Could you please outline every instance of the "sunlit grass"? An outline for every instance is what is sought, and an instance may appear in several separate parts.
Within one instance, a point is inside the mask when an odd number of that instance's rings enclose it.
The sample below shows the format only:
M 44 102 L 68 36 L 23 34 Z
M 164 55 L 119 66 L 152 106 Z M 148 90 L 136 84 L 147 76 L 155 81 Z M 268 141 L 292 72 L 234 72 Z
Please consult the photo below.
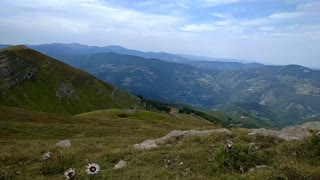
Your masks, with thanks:
M 124 110 L 116 109 L 88 113 L 75 116 L 61 116 L 53 114 L 34 112 L 16 108 L 0 107 L 1 113 L 5 112 L 0 122 L 0 179 L 64 179 L 64 172 L 71 168 L 76 169 L 77 179 L 204 179 L 274 179 L 278 178 L 313 179 L 320 177 L 319 154 L 317 148 L 319 144 L 319 137 L 315 136 L 301 142 L 286 142 L 276 138 L 261 136 L 248 136 L 246 130 L 234 129 L 232 134 L 220 133 L 207 136 L 191 136 L 181 139 L 172 139 L 158 148 L 146 151 L 135 150 L 131 145 L 147 140 L 161 137 L 175 129 L 183 130 L 196 129 L 212 129 L 217 127 L 211 123 L 193 116 L 183 114 L 178 117 L 167 114 L 162 114 L 139 110 L 133 113 L 128 113 Z M 234 143 L 234 154 L 241 154 L 245 151 L 244 157 L 254 158 L 243 161 L 235 156 L 230 156 L 224 149 L 225 145 L 230 142 Z M 90 163 L 97 163 L 100 167 L 100 172 L 92 177 L 86 173 L 86 166 Z M 54 147 L 57 142 L 65 139 L 71 140 L 72 147 L 64 149 Z M 125 168 L 116 170 L 113 166 L 121 160 L 125 160 L 128 164 Z M 248 171 L 257 165 L 267 165 L 267 168 Z M 47 151 L 51 152 L 49 159 L 44 160 L 43 156 Z M 125 112 L 126 118 L 116 116 Z M 261 155 L 259 160 L 254 159 L 256 155 Z

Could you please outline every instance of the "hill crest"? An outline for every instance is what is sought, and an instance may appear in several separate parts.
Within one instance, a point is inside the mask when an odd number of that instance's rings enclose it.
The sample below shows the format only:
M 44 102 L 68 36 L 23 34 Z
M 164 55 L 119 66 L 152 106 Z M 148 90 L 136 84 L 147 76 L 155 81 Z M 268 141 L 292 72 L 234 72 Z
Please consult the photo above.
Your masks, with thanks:
M 69 113 L 73 114 L 106 108 L 130 108 L 136 104 L 137 98 L 126 92 L 116 87 L 94 77 L 88 73 L 82 70 L 74 68 L 66 64 L 24 46 L 13 46 L 0 51 L 0 87 L 1 91 L 0 98 L 0 104 L 50 112 L 54 112 Z

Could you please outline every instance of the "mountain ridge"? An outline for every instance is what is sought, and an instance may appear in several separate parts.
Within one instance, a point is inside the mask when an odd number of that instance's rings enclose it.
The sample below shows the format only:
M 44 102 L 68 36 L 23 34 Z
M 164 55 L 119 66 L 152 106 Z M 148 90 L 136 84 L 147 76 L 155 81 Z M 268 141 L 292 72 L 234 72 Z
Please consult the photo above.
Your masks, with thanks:
M 59 54 L 55 54 L 54 50 L 55 51 L 62 51 L 59 47 L 63 48 L 64 54 L 62 56 L 73 54 L 76 50 L 77 54 L 98 53 L 103 53 L 112 52 L 125 55 L 130 55 L 142 57 L 150 59 L 154 58 L 170 62 L 186 63 L 192 61 L 199 61 L 203 60 L 208 61 L 232 62 L 237 62 L 245 64 L 247 63 L 251 63 L 251 61 L 232 59 L 218 58 L 214 58 L 202 56 L 191 55 L 179 54 L 169 53 L 163 52 L 141 51 L 130 49 L 117 45 L 97 46 L 93 46 L 77 43 L 52 43 L 48 44 L 32 45 L 24 44 L 31 48 L 44 53 L 47 55 L 55 57 L 59 60 Z M 11 45 L 0 45 L 0 48 L 7 47 Z M 66 48 L 68 50 L 64 51 Z
M 257 64 L 244 64 L 236 62 L 220 62 L 190 61 L 183 63 L 178 63 L 168 62 L 157 59 L 151 59 L 130 55 L 123 55 L 112 52 L 106 53 L 91 53 L 85 54 L 63 55 L 65 48 L 61 54 L 57 48 L 56 53 L 62 55 L 61 60 L 76 67 L 83 69 L 100 78 L 129 91 L 133 94 L 137 95 L 141 95 L 147 98 L 172 103 L 181 102 L 185 102 L 198 108 L 211 109 L 220 109 L 227 113 L 232 117 L 243 121 L 252 122 L 256 119 L 263 124 L 277 123 L 281 126 L 293 125 L 307 120 L 316 116 L 320 111 L 319 103 L 320 99 L 319 92 L 320 71 L 311 69 L 297 65 L 280 66 Z M 232 109 L 243 109 L 235 114 Z M 244 104 L 240 102 L 246 102 L 249 104 Z M 265 108 L 269 110 L 262 110 Z
M 217 105 L 225 104 L 226 102 L 235 103 L 242 101 L 256 104 L 248 107 L 255 107 L 264 106 L 271 110 L 268 116 L 261 112 L 263 116 L 255 115 L 256 109 L 248 109 L 250 118 L 266 119 L 268 121 L 278 122 L 282 127 L 289 121 L 295 124 L 311 117 L 320 112 L 320 107 L 315 103 L 319 100 L 320 90 L 319 83 L 320 71 L 313 70 L 305 67 L 296 65 L 280 66 L 272 66 L 260 65 L 251 67 L 237 68 L 220 68 L 204 69 L 192 66 L 136 57 L 116 54 L 104 53 L 98 53 L 74 58 L 74 60 L 69 62 L 74 66 L 85 69 L 100 78 L 108 81 L 128 90 L 134 94 L 140 94 L 147 97 L 147 98 L 170 102 L 176 102 L 183 101 L 201 108 L 220 108 Z M 240 113 L 237 117 L 243 117 Z M 241 106 L 244 104 L 237 104 Z M 228 111 L 224 112 L 233 113 Z

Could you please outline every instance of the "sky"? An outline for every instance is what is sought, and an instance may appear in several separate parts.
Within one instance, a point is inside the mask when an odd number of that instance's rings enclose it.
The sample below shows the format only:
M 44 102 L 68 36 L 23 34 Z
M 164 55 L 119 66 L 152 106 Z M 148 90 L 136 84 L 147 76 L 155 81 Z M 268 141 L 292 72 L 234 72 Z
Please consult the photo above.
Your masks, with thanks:
M 78 43 L 97 46 L 118 45 L 137 50 L 146 51 L 191 54 L 219 58 L 241 59 L 268 64 L 297 64 L 320 69 L 320 0 L 13 0 L 0 0 L 0 44 L 40 44 L 57 42 L 62 43 Z

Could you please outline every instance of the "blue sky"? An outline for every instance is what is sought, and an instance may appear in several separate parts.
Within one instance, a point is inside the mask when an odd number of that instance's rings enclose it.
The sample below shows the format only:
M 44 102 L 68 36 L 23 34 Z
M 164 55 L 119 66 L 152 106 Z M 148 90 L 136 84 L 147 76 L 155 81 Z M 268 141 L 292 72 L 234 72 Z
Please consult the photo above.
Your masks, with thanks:
M 316 0 L 174 0 L 53 0 L 0 0 L 0 43 L 19 44 L 37 44 L 57 42 L 68 43 L 76 42 L 85 44 L 102 46 L 111 45 L 120 45 L 128 48 L 146 51 L 161 51 L 175 53 L 191 54 L 223 58 L 245 59 L 268 64 L 298 64 L 310 67 L 320 67 L 320 1 Z

